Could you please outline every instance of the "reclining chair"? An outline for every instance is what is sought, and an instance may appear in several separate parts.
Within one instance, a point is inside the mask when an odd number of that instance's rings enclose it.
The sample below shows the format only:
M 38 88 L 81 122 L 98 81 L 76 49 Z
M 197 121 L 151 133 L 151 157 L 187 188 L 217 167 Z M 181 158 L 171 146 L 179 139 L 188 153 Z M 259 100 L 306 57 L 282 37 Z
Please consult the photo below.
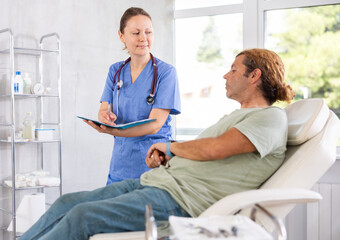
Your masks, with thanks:
M 200 215 L 200 217 L 205 217 L 213 215 L 228 215 L 237 213 L 250 217 L 254 211 L 248 210 L 255 206 L 262 209 L 264 208 L 279 219 L 282 219 L 292 210 L 296 203 L 301 203 L 317 201 L 323 198 L 317 193 L 309 190 L 323 175 L 332 165 L 336 159 L 336 145 L 340 131 L 340 120 L 327 106 L 322 99 L 306 99 L 295 102 L 285 108 L 288 118 L 288 137 L 286 158 L 282 166 L 258 189 L 238 193 L 227 196 L 214 204 Z M 133 239 L 133 240 L 146 239 L 144 230 L 139 232 L 112 233 L 98 234 L 91 237 L 90 240 Z M 274 226 L 271 220 L 260 215 L 256 218 L 256 222 L 266 229 L 270 233 L 274 231 Z M 278 229 L 279 239 L 285 239 L 285 229 Z

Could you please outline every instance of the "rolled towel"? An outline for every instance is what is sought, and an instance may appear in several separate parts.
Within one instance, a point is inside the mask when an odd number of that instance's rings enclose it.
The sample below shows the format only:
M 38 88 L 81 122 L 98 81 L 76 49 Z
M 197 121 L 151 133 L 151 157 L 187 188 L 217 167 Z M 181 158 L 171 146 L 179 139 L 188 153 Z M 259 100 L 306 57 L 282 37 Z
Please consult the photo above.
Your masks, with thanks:
M 20 188 L 27 187 L 27 185 L 26 181 L 16 181 L 16 188 Z M 9 187 L 13 187 L 12 180 L 6 180 L 5 179 L 4 184 Z
M 37 184 L 37 185 L 42 186 L 49 186 L 47 187 L 55 186 L 59 186 L 60 184 L 60 179 L 56 177 L 38 177 Z

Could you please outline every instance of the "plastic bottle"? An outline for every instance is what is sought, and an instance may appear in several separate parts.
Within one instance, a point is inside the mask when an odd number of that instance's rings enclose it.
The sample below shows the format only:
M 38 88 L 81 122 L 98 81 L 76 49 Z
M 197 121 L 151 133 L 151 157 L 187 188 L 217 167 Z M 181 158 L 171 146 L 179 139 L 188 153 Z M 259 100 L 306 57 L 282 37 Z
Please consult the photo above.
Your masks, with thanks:
M 14 81 L 14 93 L 19 94 L 23 94 L 23 80 L 21 74 L 21 72 L 19 71 L 17 71 L 16 74 Z
M 23 92 L 25 94 L 31 94 L 31 86 L 32 82 L 30 77 L 29 74 L 30 73 L 25 73 L 24 77 L 23 78 L 24 87 Z
M 35 122 L 32 116 L 31 112 L 27 112 L 23 124 L 23 137 L 24 139 L 28 139 L 33 140 L 35 136 Z

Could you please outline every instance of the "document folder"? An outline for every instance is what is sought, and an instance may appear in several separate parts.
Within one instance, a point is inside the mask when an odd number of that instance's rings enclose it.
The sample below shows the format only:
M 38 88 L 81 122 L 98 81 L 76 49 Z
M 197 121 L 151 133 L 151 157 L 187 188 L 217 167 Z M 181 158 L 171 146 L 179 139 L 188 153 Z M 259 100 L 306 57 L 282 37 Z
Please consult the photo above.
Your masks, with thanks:
M 132 122 L 122 124 L 118 124 L 114 126 L 106 124 L 96 120 L 94 120 L 87 118 L 79 116 L 77 116 L 78 118 L 83 119 L 88 121 L 92 121 L 94 123 L 99 126 L 102 125 L 112 128 L 120 129 L 124 129 L 136 126 L 147 123 L 155 121 L 157 119 L 144 119 Z

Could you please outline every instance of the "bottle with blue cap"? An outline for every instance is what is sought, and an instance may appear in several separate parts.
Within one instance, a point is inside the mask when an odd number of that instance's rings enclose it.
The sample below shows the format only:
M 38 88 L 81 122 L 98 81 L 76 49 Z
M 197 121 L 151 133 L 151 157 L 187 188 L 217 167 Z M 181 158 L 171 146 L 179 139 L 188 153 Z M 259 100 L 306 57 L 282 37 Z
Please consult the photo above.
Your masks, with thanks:
M 17 94 L 23 94 L 23 80 L 21 74 L 21 72 L 19 71 L 17 71 L 16 74 L 14 81 L 14 93 Z

